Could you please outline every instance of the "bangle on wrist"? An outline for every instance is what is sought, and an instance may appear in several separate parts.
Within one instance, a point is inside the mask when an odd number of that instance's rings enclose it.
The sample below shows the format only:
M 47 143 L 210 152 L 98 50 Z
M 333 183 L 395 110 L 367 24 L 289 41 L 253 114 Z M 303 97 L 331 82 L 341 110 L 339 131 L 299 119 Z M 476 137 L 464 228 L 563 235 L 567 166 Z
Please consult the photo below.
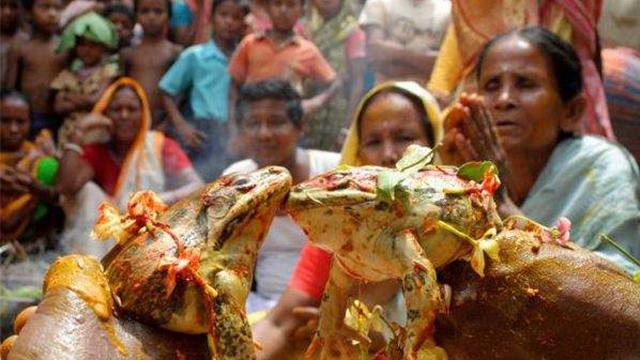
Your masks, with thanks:
M 83 150 L 81 146 L 75 143 L 67 142 L 63 147 L 64 150 L 66 150 L 74 152 L 80 155 L 83 155 Z

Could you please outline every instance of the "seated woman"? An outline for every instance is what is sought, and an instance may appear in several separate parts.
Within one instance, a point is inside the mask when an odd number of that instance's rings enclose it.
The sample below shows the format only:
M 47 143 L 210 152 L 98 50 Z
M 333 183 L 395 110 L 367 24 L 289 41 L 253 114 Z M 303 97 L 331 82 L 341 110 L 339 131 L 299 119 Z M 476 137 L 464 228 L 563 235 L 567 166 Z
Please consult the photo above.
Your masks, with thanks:
M 236 111 L 240 134 L 247 147 L 246 152 L 250 158 L 236 163 L 227 168 L 223 173 L 240 172 L 250 172 L 265 166 L 276 165 L 286 167 L 290 172 L 295 184 L 318 174 L 334 169 L 338 165 L 339 157 L 338 153 L 301 148 L 297 146 L 302 137 L 303 131 L 301 98 L 288 82 L 275 79 L 245 85 L 241 89 L 236 106 Z M 274 305 L 284 290 L 298 260 L 300 252 L 306 242 L 306 237 L 303 232 L 293 220 L 285 214 L 275 217 L 258 255 L 255 274 L 256 290 L 251 292 L 247 304 L 247 311 L 251 312 L 269 309 Z
M 476 71 L 479 92 L 482 97 L 463 95 L 446 118 L 444 145 L 440 154 L 445 163 L 455 164 L 467 161 L 489 159 L 498 164 L 504 188 L 496 198 L 502 215 L 522 214 L 546 226 L 554 226 L 560 217 L 566 217 L 573 223 L 571 237 L 574 242 L 603 256 L 632 272 L 636 268 L 613 248 L 603 243 L 600 238 L 603 233 L 614 238 L 636 257 L 640 257 L 640 181 L 637 164 L 626 150 L 599 137 L 575 135 L 586 104 L 583 89 L 580 60 L 571 46 L 549 31 L 539 27 L 529 27 L 499 36 L 491 40 L 480 53 Z
M 47 216 L 57 204 L 58 197 L 53 185 L 59 162 L 56 158 L 56 149 L 50 134 L 47 130 L 43 130 L 33 143 L 27 139 L 30 129 L 30 106 L 24 95 L 15 91 L 1 91 L 0 96 L 0 231 L 2 237 L 0 244 L 17 241 L 25 243 L 50 233 L 57 217 Z
M 83 121 L 69 137 L 70 143 L 65 144 L 56 186 L 65 198 L 63 204 L 67 218 L 62 243 L 67 253 L 81 253 L 101 256 L 110 245 L 102 246 L 89 238 L 90 229 L 95 221 L 97 204 L 106 199 L 124 208 L 131 192 L 149 190 L 156 192 L 165 203 L 172 204 L 203 185 L 187 157 L 177 143 L 159 132 L 150 130 L 151 121 L 149 106 L 143 89 L 134 79 L 124 77 L 118 80 L 107 89 L 94 107 L 90 118 Z M 83 140 L 88 132 L 100 126 L 110 126 L 112 139 L 106 144 L 84 144 Z
M 439 110 L 434 98 L 415 82 L 387 82 L 374 87 L 361 101 L 354 113 L 354 118 L 342 152 L 341 164 L 350 165 L 373 165 L 393 167 L 406 148 L 412 144 L 433 146 L 439 142 L 442 133 Z M 287 288 L 275 307 L 262 319 L 253 326 L 254 339 L 262 345 L 262 350 L 258 352 L 258 359 L 281 358 L 279 351 L 289 350 L 292 335 L 307 322 L 308 312 L 319 305 L 324 287 L 328 279 L 331 261 L 331 254 L 310 245 L 306 244 Z M 372 304 L 389 304 L 387 315 L 393 319 L 402 322 L 397 306 L 399 298 L 394 296 L 397 291 L 397 284 L 390 282 L 367 285 L 364 291 L 365 302 Z M 293 311 L 300 307 L 313 307 L 304 312 Z

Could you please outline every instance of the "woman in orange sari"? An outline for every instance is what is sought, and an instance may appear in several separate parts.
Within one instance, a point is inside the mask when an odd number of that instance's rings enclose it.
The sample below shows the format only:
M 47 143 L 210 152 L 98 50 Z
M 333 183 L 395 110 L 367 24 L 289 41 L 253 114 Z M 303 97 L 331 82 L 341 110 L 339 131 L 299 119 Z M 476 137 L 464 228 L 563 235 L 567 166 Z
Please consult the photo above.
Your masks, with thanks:
M 108 200 L 121 208 L 125 207 L 130 194 L 135 191 L 148 190 L 156 192 L 165 203 L 173 203 L 197 189 L 202 183 L 184 152 L 176 142 L 159 132 L 150 130 L 151 119 L 149 107 L 144 89 L 132 78 L 121 78 L 107 89 L 96 104 L 91 114 L 81 122 L 75 132 L 70 136 L 71 142 L 65 145 L 56 187 L 63 196 L 63 205 L 67 218 L 62 244 L 66 252 L 100 255 L 109 248 L 109 243 L 105 246 L 95 243 L 88 243 L 90 229 L 95 221 L 97 205 L 104 200 Z M 83 140 L 88 132 L 95 128 L 109 126 L 112 140 L 104 144 L 84 144 Z
M 57 202 L 57 194 L 52 186 L 58 166 L 58 161 L 56 157 L 56 149 L 50 134 L 47 130 L 43 130 L 33 142 L 26 139 L 30 130 L 29 103 L 23 95 L 14 91 L 3 91 L 0 96 L 0 244 L 22 240 L 32 240 L 40 235 L 46 235 L 53 224 L 50 220 L 54 220 L 51 216 L 45 217 Z
M 457 91 L 462 89 L 473 90 L 474 86 L 472 73 L 480 50 L 487 41 L 497 35 L 528 25 L 538 25 L 547 28 L 574 46 L 580 58 L 583 70 L 584 91 L 587 98 L 587 110 L 582 120 L 582 133 L 601 135 L 613 140 L 615 137 L 610 123 L 602 81 L 596 65 L 599 60 L 599 50 L 596 29 L 602 6 L 602 0 L 452 0 L 452 24 L 448 30 L 428 86 L 429 90 L 440 97 L 455 97 Z

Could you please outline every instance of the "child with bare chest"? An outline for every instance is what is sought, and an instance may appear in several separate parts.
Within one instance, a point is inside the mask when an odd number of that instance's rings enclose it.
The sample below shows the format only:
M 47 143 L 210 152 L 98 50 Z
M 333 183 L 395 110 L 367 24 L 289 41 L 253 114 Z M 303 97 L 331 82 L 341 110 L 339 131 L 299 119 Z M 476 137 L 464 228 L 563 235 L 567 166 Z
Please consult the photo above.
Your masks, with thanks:
M 153 119 L 153 127 L 156 128 L 164 123 L 164 109 L 158 83 L 164 74 L 182 51 L 182 47 L 167 40 L 165 28 L 167 28 L 171 10 L 170 0 L 136 0 L 136 16 L 145 33 L 140 44 L 122 49 L 121 56 L 126 74 L 140 82 L 148 95 Z
M 31 133 L 36 134 L 42 129 L 47 128 L 54 131 L 60 124 L 53 112 L 51 98 L 49 91 L 49 84 L 66 65 L 66 54 L 55 52 L 59 42 L 58 33 L 58 23 L 63 5 L 62 0 L 35 0 L 31 2 L 26 2 L 25 6 L 31 15 L 33 29 L 30 39 L 21 44 L 17 44 L 10 50 L 7 70 L 8 76 L 7 81 L 8 87 L 13 87 L 22 91 L 29 98 L 32 112 L 32 120 Z

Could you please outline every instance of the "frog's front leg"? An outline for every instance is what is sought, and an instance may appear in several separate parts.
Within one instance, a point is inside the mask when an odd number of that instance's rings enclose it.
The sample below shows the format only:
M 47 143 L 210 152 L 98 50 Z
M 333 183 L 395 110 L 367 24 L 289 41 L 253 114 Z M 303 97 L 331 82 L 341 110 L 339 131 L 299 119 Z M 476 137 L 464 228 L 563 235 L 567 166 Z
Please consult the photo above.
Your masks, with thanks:
M 210 347 L 217 360 L 230 359 L 254 359 L 256 355 L 250 325 L 246 316 L 245 307 L 246 295 L 247 279 L 237 272 L 230 270 L 221 270 L 214 275 L 213 286 L 217 293 L 212 302 L 214 319 L 214 337 L 210 341 Z
M 341 335 L 344 326 L 344 319 L 345 313 L 349 304 L 349 299 L 354 280 L 346 274 L 334 259 L 331 269 L 330 275 L 321 301 L 320 310 L 321 315 L 316 333 L 306 353 L 306 357 L 311 357 L 315 351 L 319 348 L 321 349 L 320 359 L 347 359 L 352 358 L 349 354 L 348 348 L 351 347 L 350 340 Z
M 402 289 L 405 300 L 407 312 L 406 337 L 404 343 L 404 359 L 415 359 L 418 352 L 426 340 L 430 340 L 434 332 L 435 318 L 442 305 L 441 293 L 436 278 L 436 272 L 431 262 L 425 258 L 420 264 L 415 267 L 414 271 L 404 276 L 402 284 Z

